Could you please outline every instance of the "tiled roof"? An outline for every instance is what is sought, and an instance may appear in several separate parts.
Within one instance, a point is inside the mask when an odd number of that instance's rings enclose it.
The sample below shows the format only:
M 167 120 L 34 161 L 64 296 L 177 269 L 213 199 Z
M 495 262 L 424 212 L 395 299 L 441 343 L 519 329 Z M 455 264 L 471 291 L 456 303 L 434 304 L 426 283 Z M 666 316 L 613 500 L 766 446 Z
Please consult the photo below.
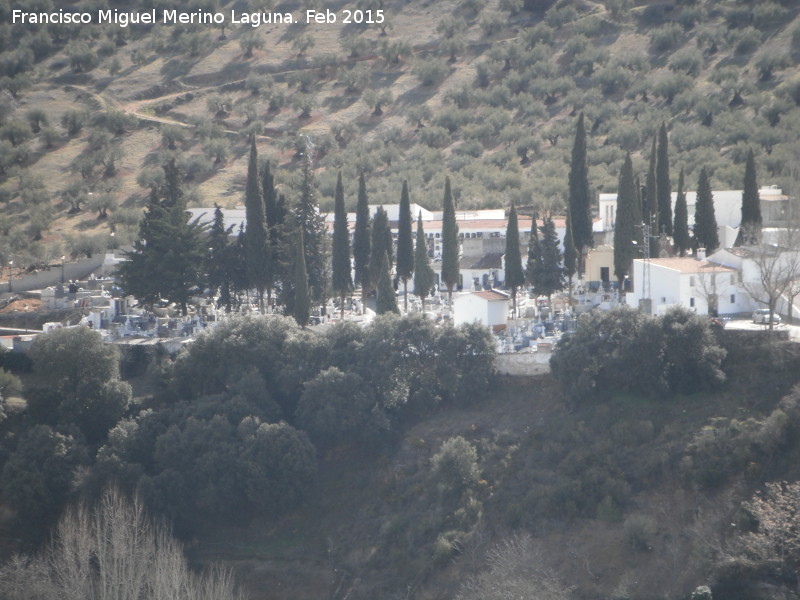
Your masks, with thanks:
M 496 301 L 509 300 L 509 295 L 499 291 L 495 290 L 488 290 L 484 291 L 473 292 L 473 294 L 482 298 L 488 301 Z

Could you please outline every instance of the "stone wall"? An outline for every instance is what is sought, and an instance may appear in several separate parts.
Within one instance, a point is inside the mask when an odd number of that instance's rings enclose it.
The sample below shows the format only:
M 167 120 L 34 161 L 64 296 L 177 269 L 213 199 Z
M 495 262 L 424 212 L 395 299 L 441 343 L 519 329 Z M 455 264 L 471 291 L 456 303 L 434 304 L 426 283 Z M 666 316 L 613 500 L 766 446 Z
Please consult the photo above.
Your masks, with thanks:
M 537 352 L 529 353 L 517 353 L 501 354 L 497 355 L 495 363 L 498 375 L 517 376 L 530 376 L 546 374 L 550 372 L 550 367 L 549 360 L 552 354 L 549 347 L 542 345 Z

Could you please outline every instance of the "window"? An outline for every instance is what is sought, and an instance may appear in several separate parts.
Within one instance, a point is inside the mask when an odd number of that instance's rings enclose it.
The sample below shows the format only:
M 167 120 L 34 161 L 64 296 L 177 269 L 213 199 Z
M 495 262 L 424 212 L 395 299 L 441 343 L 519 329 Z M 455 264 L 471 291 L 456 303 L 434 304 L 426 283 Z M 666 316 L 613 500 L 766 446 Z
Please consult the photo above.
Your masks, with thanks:
M 736 301 L 735 294 L 731 294 L 730 297 L 730 304 L 735 304 Z
M 691 287 L 694 287 L 695 285 L 695 278 L 694 276 L 690 276 L 690 278 L 689 282 Z
M 730 278 L 730 284 L 732 284 L 732 285 L 736 283 L 736 275 L 735 273 L 731 273 Z
M 695 307 L 695 299 L 696 298 L 692 297 L 690 299 L 690 307 L 693 308 Z

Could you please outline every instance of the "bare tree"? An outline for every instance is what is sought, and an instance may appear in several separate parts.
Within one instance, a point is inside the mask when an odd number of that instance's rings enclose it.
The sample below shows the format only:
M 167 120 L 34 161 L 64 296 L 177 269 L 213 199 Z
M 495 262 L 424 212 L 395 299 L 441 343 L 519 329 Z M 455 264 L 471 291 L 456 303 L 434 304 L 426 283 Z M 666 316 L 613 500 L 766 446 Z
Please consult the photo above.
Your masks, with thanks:
M 163 525 L 156 525 L 149 519 L 139 499 L 128 500 L 116 490 L 107 490 L 92 511 L 83 504 L 68 510 L 57 526 L 52 542 L 38 557 L 15 557 L 0 569 L 0 587 L 4 599 L 15 600 L 244 600 L 244 596 L 237 589 L 230 573 L 219 567 L 200 575 L 190 571 L 180 545 Z
M 464 583 L 455 600 L 503 600 L 507 598 L 524 598 L 528 600 L 565 600 L 569 598 L 570 589 L 558 580 L 551 570 L 545 566 L 541 551 L 529 535 L 522 535 L 508 539 L 487 552 L 488 570 L 471 577 Z
M 763 304 L 769 309 L 769 330 L 773 329 L 773 318 L 781 299 L 786 300 L 794 282 L 800 278 L 800 228 L 791 224 L 780 232 L 777 243 L 769 243 L 763 235 L 758 237 L 755 244 L 746 247 L 746 262 L 752 264 L 753 269 L 744 268 L 743 287 L 756 302 Z

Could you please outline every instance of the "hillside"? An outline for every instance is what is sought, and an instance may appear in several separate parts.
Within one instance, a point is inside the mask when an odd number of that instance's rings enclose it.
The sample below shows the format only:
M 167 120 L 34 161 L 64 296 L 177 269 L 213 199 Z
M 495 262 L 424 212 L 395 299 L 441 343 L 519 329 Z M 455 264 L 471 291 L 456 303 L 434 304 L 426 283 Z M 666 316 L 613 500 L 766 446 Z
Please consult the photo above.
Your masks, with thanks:
M 192 205 L 240 205 L 245 177 L 247 136 L 256 133 L 260 154 L 276 163 L 278 183 L 290 198 L 303 135 L 313 142 L 321 208 L 329 210 L 338 169 L 351 183 L 360 169 L 367 173 L 370 202 L 396 203 L 402 179 L 408 179 L 414 202 L 438 209 L 444 175 L 449 173 L 460 207 L 508 206 L 511 202 L 561 210 L 576 115 L 586 112 L 591 184 L 595 192 L 614 190 L 624 153 L 632 151 L 638 173 L 646 170 L 651 141 L 662 121 L 669 126 L 673 189 L 679 167 L 685 168 L 688 187 L 695 185 L 700 166 L 709 169 L 715 189 L 740 188 L 747 148 L 756 150 L 760 181 L 793 190 L 797 147 L 791 133 L 800 118 L 800 27 L 796 2 L 760 2 L 752 9 L 734 0 L 681 2 L 468 0 L 435 2 L 363 1 L 357 8 L 383 12 L 383 24 L 342 23 L 355 4 L 325 2 L 324 9 L 338 15 L 337 23 L 304 23 L 307 4 L 280 3 L 271 10 L 294 24 L 232 25 L 230 11 L 270 10 L 271 2 L 191 2 L 194 12 L 225 15 L 221 25 L 12 24 L 11 1 L 0 2 L 0 122 L 0 200 L 6 205 L 0 228 L 0 260 L 20 266 L 130 243 L 151 182 L 168 156 L 179 159 Z M 54 3 L 67 12 L 112 9 L 125 13 L 170 7 L 153 2 L 101 2 Z M 346 189 L 350 209 L 355 203 L 355 189 Z
M 789 390 L 796 381 L 797 355 L 795 348 L 761 346 L 742 351 L 732 347 L 726 367 L 731 379 L 722 392 L 654 401 L 622 396 L 607 403 L 568 405 L 549 377 L 498 379 L 489 395 L 473 408 L 448 409 L 409 428 L 391 451 L 368 457 L 344 446 L 326 455 L 320 467 L 321 479 L 310 502 L 279 521 L 244 528 L 216 527 L 211 523 L 188 550 L 193 561 L 226 560 L 246 583 L 254 599 L 329 598 L 453 598 L 467 579 L 487 569 L 487 550 L 529 534 L 539 548 L 528 568 L 546 567 L 574 591 L 569 598 L 684 599 L 699 585 L 709 584 L 727 599 L 793 598 L 781 577 L 748 566 L 737 536 L 749 527 L 742 505 L 766 481 L 797 479 L 797 392 Z M 461 436 L 477 449 L 480 480 L 467 493 L 453 495 L 436 473 L 432 459 L 453 436 Z M 720 568 L 727 564 L 738 564 L 738 570 Z

